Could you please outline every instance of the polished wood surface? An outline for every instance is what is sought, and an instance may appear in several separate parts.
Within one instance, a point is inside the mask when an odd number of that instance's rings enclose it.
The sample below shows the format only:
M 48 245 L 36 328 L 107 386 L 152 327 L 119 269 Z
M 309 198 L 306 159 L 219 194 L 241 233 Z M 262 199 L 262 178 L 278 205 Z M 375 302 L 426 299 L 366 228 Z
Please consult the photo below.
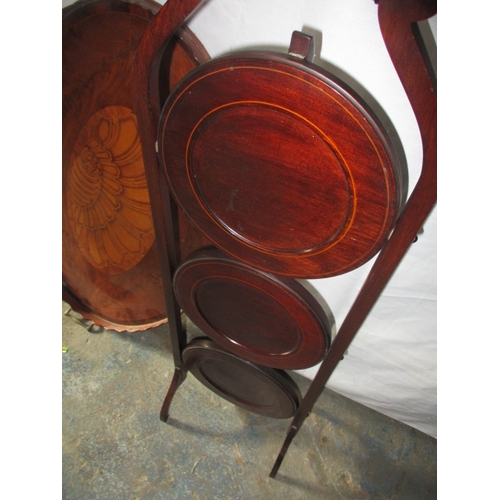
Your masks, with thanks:
M 392 229 L 403 204 L 404 176 L 393 145 L 398 140 L 390 137 L 368 105 L 344 83 L 300 57 L 261 52 L 232 55 L 212 60 L 202 65 L 185 78 L 167 99 L 160 122 L 159 154 L 172 192 L 178 204 L 186 214 L 214 244 L 236 258 L 265 271 L 298 278 L 317 278 L 342 274 L 361 266 L 377 253 Z
M 183 351 L 183 359 L 190 371 L 201 383 L 220 396 L 230 402 L 249 411 L 268 417 L 285 419 L 294 415 L 301 400 L 300 390 L 288 374 L 282 371 L 260 366 L 226 351 L 209 339 L 199 338 L 192 341 Z
M 235 260 L 214 248 L 197 250 L 178 268 L 174 276 L 174 289 L 180 306 L 197 327 L 226 350 L 258 364 L 281 369 L 304 369 L 319 363 L 325 355 L 330 344 L 332 325 L 325 311 L 307 289 L 295 280 L 273 276 Z
M 133 3 L 114 0 L 102 0 L 90 2 L 77 2 L 63 10 L 63 80 L 62 175 L 63 227 L 63 298 L 84 317 L 103 327 L 131 331 L 149 328 L 167 320 L 148 189 L 145 176 L 142 150 L 135 110 L 132 71 L 136 47 L 148 24 L 161 7 L 156 2 L 140 0 Z M 178 33 L 165 50 L 162 69 L 163 94 L 188 72 L 208 56 L 193 34 L 185 29 Z M 183 252 L 187 254 L 205 243 L 204 236 L 182 217 L 180 235 Z

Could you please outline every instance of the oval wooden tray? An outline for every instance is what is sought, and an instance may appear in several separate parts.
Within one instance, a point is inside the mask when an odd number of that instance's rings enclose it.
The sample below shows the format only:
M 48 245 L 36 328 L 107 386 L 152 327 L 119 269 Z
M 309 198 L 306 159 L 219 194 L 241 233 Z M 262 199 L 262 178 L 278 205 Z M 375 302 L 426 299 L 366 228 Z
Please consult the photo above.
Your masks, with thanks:
M 110 0 L 77 3 L 63 9 L 62 65 L 63 74 L 62 181 L 62 251 L 63 299 L 85 318 L 105 328 L 133 331 L 144 329 L 163 323 L 167 318 L 149 199 L 135 114 L 132 71 L 136 46 L 149 23 L 161 6 L 155 2 L 140 0 L 133 2 Z M 162 92 L 165 97 L 171 87 L 183 76 L 209 57 L 200 43 L 188 29 L 181 29 L 166 48 L 162 66 Z M 203 245 L 207 240 L 182 216 L 181 225 L 181 247 L 185 254 Z
M 373 257 L 387 239 L 403 204 L 403 176 L 391 138 L 367 104 L 345 84 L 316 66 L 279 54 L 254 52 L 238 54 L 211 60 L 188 75 L 168 98 L 163 110 L 159 128 L 159 152 L 170 187 L 178 203 L 189 217 L 217 246 L 233 256 L 262 270 L 298 278 L 317 278 L 341 274 L 357 268 Z
M 331 341 L 332 325 L 327 313 L 316 299 L 304 286 L 293 279 L 276 277 L 235 260 L 214 248 L 197 250 L 178 268 L 174 276 L 174 289 L 181 308 L 201 331 L 227 350 L 239 356 L 264 366 L 285 369 L 303 369 L 319 363 L 326 354 Z
M 191 372 L 201 383 L 226 400 L 246 410 L 268 417 L 285 419 L 294 415 L 301 401 L 300 391 L 295 383 L 287 373 L 279 370 L 259 366 L 238 357 L 224 350 L 210 339 L 199 338 L 191 341 L 183 352 L 183 360 Z

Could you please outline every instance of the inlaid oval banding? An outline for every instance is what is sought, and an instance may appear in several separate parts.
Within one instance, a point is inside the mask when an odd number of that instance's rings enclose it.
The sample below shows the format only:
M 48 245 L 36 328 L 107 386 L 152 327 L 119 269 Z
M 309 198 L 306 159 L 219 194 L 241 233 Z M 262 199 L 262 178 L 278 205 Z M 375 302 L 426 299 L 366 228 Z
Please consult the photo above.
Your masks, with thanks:
M 318 278 L 342 274 L 361 266 L 377 253 L 390 234 L 404 201 L 405 186 L 404 163 L 396 146 L 399 140 L 388 132 L 371 108 L 345 84 L 314 65 L 271 53 L 256 52 L 237 54 L 211 60 L 185 77 L 168 98 L 163 109 L 159 127 L 159 153 L 170 188 L 178 204 L 189 218 L 215 245 L 234 257 L 267 272 L 298 278 Z
M 334 240 L 353 214 L 351 199 L 353 194 L 349 173 L 321 132 L 299 117 L 279 108 L 265 105 L 239 103 L 212 112 L 201 121 L 190 141 L 188 167 L 199 202 L 215 221 L 245 243 L 266 252 L 285 253 L 308 253 L 317 251 Z M 291 159 L 286 154 L 289 149 L 293 149 L 298 141 L 305 145 Z M 303 200 L 307 200 L 309 210 L 303 210 Z M 320 209 L 326 215 L 320 218 L 315 215 Z M 290 199 L 299 201 L 290 204 Z M 262 187 L 261 179 L 267 183 Z M 274 142 L 268 140 L 272 135 Z M 259 149 L 255 154 L 257 142 Z

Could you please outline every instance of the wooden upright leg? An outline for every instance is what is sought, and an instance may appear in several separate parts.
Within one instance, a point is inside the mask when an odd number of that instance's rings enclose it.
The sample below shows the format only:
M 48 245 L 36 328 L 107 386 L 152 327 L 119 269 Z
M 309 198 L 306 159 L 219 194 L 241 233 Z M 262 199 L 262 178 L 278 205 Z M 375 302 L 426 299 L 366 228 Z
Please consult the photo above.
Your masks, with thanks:
M 160 421 L 167 422 L 169 415 L 169 409 L 173 398 L 177 390 L 185 378 L 185 374 L 182 369 L 176 367 L 174 374 L 171 384 L 162 406 L 160 414 Z

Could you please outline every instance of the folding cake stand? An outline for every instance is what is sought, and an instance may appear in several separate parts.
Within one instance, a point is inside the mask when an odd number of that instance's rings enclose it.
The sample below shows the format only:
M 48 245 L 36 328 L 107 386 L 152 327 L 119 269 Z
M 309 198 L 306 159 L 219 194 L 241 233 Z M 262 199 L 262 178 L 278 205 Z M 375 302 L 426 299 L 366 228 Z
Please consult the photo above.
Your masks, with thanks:
M 159 416 L 166 422 L 174 394 L 189 371 L 211 390 L 245 409 L 276 418 L 293 418 L 270 476 L 275 476 L 292 440 L 307 417 L 337 365 L 436 203 L 436 82 L 417 23 L 436 14 L 435 2 L 403 0 L 379 0 L 379 24 L 388 50 L 417 119 L 423 143 L 422 172 L 409 199 L 405 201 L 406 185 L 398 137 L 385 127 L 373 109 L 345 83 L 311 62 L 313 38 L 301 33 L 293 33 L 288 54 L 260 51 L 236 53 L 202 62 L 181 78 L 166 96 L 162 94 L 162 59 L 174 36 L 199 5 L 201 0 L 169 0 L 149 23 L 138 45 L 134 64 L 135 105 L 173 351 L 175 373 Z M 317 300 L 298 279 L 324 278 L 351 272 L 379 253 L 350 311 L 332 341 L 332 320 Z M 180 216 L 182 213 L 211 243 L 186 257 L 181 253 Z M 322 363 L 304 398 L 285 370 L 302 369 Z M 181 309 L 207 335 L 187 343 L 187 334 L 181 322 Z

